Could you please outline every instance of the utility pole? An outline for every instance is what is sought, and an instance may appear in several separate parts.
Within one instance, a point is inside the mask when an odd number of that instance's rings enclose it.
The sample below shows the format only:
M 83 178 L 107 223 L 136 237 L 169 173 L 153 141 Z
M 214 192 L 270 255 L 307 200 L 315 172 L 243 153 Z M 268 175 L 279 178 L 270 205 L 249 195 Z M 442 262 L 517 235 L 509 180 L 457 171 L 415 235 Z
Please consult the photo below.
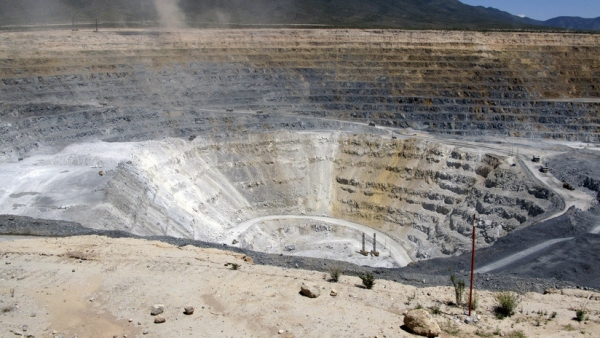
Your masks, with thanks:
M 471 317 L 472 307 L 473 294 L 474 274 L 474 268 L 475 250 L 476 228 L 476 216 L 474 213 L 473 218 L 473 223 L 472 244 L 472 252 L 471 267 L 470 286 L 469 305 L 469 309 L 468 316 Z
M 98 20 L 96 17 L 96 28 L 95 32 L 98 32 Z

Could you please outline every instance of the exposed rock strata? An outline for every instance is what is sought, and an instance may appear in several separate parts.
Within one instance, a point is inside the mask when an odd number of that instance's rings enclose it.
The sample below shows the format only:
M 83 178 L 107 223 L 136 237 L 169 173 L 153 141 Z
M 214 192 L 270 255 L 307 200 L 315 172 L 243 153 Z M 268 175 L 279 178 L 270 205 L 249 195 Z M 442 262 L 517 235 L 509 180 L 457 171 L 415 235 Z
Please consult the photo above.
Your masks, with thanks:
M 378 125 L 424 129 L 436 133 L 456 135 L 501 135 L 593 141 L 599 141 L 598 116 L 600 90 L 597 85 L 600 42 L 598 35 L 547 33 L 412 32 L 377 30 L 185 30 L 150 34 L 140 31 L 3 33 L 0 43 L 0 141 L 3 151 L 0 157 L 15 160 L 31 152 L 83 140 L 98 139 L 109 141 L 147 140 L 168 136 L 187 137 L 213 130 L 234 133 L 249 129 L 310 129 L 328 127 L 314 117 L 363 122 L 373 121 Z M 288 120 L 277 119 L 285 115 L 295 117 Z
M 134 144 L 122 143 L 96 143 L 71 147 L 54 156 L 23 161 L 18 170 L 6 165 L 6 174 L 14 177 L 5 187 L 8 191 L 1 195 L 0 212 L 76 221 L 93 228 L 123 230 L 142 235 L 164 235 L 212 241 L 223 241 L 228 231 L 243 220 L 269 215 L 288 214 L 329 215 L 367 225 L 388 234 L 407 248 L 414 260 L 459 253 L 467 249 L 473 213 L 483 221 L 478 224 L 480 246 L 489 245 L 510 231 L 528 225 L 561 204 L 554 194 L 528 177 L 520 166 L 509 166 L 509 158 L 448 146 L 429 140 L 386 140 L 381 137 L 330 132 L 296 133 L 281 131 L 233 136 L 228 139 L 198 137 L 192 140 L 171 139 Z M 89 156 L 77 147 L 97 149 Z M 105 176 L 99 176 L 95 167 L 101 163 Z M 346 232 L 356 242 L 360 233 Z

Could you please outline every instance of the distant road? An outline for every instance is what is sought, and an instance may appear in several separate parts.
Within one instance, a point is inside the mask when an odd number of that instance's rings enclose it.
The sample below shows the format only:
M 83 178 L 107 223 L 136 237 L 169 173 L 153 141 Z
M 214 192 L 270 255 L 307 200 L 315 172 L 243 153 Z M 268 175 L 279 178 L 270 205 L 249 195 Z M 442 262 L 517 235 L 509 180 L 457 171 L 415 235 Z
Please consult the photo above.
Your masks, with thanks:
M 270 215 L 247 220 L 230 229 L 230 233 L 227 239 L 227 243 L 230 243 L 232 240 L 237 238 L 248 229 L 258 223 L 265 221 L 292 219 L 301 219 L 314 220 L 338 225 L 347 227 L 370 234 L 377 233 L 377 242 L 381 244 L 385 242 L 392 258 L 395 260 L 398 265 L 402 267 L 408 265 L 412 260 L 404 247 L 385 234 L 364 225 L 340 219 L 318 216 L 292 215 Z
M 521 259 L 555 244 L 573 239 L 575 237 L 570 237 L 566 238 L 561 238 L 549 240 L 524 250 L 500 260 L 495 262 L 479 268 L 475 270 L 475 273 L 487 273 L 494 270 L 504 267 Z

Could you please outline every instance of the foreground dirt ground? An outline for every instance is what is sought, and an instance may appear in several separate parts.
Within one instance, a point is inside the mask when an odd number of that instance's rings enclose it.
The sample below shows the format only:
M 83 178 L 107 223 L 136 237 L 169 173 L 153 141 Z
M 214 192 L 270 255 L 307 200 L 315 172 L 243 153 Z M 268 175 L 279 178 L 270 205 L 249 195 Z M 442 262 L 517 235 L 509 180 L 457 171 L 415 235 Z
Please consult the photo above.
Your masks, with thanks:
M 524 337 L 598 337 L 600 333 L 600 294 L 579 290 L 560 290 L 556 293 L 543 295 L 531 293 L 523 295 L 515 317 L 497 320 L 492 313 L 495 302 L 493 292 L 478 291 L 480 321 L 476 324 L 463 324 L 463 310 L 447 304 L 455 298 L 450 287 L 418 288 L 378 279 L 373 290 L 362 289 L 358 277 L 342 276 L 339 283 L 328 282 L 323 272 L 255 265 L 232 252 L 191 247 L 177 247 L 153 241 L 86 236 L 84 237 L 23 239 L 0 242 L 0 336 L 71 337 L 263 337 L 413 337 L 402 327 L 404 311 L 420 306 L 427 308 L 438 306 L 441 313 L 433 315 L 443 329 L 442 337 Z M 299 295 L 302 281 L 321 286 L 321 296 L 313 300 Z M 164 304 L 166 323 L 156 325 L 150 311 L 153 304 Z M 586 306 L 589 319 L 581 323 L 574 320 L 576 310 L 588 300 Z M 193 315 L 183 315 L 184 307 L 190 305 L 196 307 Z M 239 270 L 232 270 L 228 263 L 240 264 Z M 337 297 L 330 296 L 331 289 L 337 290 Z

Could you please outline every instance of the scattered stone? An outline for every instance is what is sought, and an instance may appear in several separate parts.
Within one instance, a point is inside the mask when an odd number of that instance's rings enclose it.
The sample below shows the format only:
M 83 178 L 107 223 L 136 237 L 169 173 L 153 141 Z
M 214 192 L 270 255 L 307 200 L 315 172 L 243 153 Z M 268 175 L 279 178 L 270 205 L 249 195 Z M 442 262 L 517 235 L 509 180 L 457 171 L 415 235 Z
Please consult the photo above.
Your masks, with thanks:
M 243 256 L 242 260 L 243 259 L 246 262 L 250 264 L 254 264 L 254 262 L 252 258 L 248 256 Z
M 285 331 L 282 329 L 281 328 L 278 332 L 278 334 L 283 334 Z
M 160 304 L 156 304 L 152 306 L 151 311 L 151 315 L 154 316 L 161 314 L 164 312 L 164 305 Z
M 232 242 L 233 246 L 234 245 L 238 243 L 239 243 L 235 238 Z
M 154 320 L 154 323 L 164 323 L 166 322 L 166 318 L 162 315 L 157 315 Z
M 335 297 L 338 295 L 337 290 L 333 289 L 330 291 L 330 296 Z
M 146 335 L 150 332 L 148 330 L 144 330 L 143 333 L 143 335 Z
M 132 322 L 133 322 L 133 318 L 132 320 L 131 318 L 127 321 Z
M 423 309 L 413 309 L 406 314 L 404 318 L 404 324 L 413 332 L 418 335 L 429 337 L 435 337 L 440 335 L 441 331 L 440 327 L 437 323 L 433 318 L 429 312 Z
M 314 285 L 310 285 L 304 282 L 303 282 L 301 286 L 301 294 L 310 298 L 316 298 L 320 296 L 320 291 L 319 287 Z
M 10 261 L 6 261 L 5 263 L 6 265 L 10 265 L 12 263 Z
M 31 312 L 30 317 L 36 317 L 36 313 L 32 313 Z
M 28 325 L 24 324 L 26 325 L 23 325 L 22 329 L 23 331 L 27 331 L 28 327 Z
M 184 314 L 187 315 L 192 315 L 194 312 L 195 308 L 192 306 L 185 306 L 184 310 Z
M 72 269 L 72 272 L 75 272 L 75 269 Z

